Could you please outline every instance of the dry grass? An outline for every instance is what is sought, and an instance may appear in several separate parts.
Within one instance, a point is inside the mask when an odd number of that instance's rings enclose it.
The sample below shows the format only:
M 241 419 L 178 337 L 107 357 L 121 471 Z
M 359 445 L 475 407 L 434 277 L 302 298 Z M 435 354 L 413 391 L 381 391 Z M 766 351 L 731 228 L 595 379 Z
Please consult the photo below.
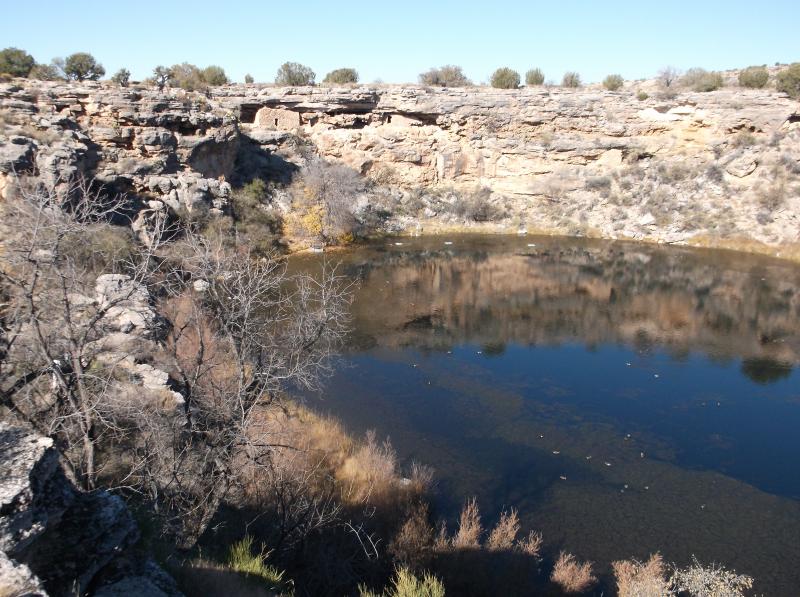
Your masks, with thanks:
M 344 462 L 342 466 L 336 473 L 337 478 L 346 489 L 345 494 L 350 502 L 367 502 L 373 499 L 389 498 L 398 486 L 399 478 L 396 453 L 388 439 L 379 444 L 376 439 L 374 431 L 368 431 L 366 437 L 366 442 L 354 451 Z
M 518 549 L 523 553 L 531 557 L 538 559 L 541 554 L 541 549 L 543 545 L 543 537 L 541 533 L 531 530 L 526 538 L 517 542 Z
M 465 505 L 461 511 L 458 530 L 453 538 L 451 543 L 453 548 L 461 550 L 466 549 L 480 549 L 480 540 L 483 530 L 481 524 L 479 509 L 475 498 L 471 498 Z
M 674 594 L 671 583 L 665 577 L 665 566 L 661 554 L 654 554 L 644 563 L 633 560 L 614 561 L 612 565 L 617 585 L 618 597 L 667 597 Z
M 445 597 L 445 586 L 432 574 L 425 572 L 420 579 L 409 570 L 405 568 L 399 568 L 396 573 L 389 588 L 380 594 L 374 592 L 369 590 L 363 586 L 359 587 L 359 597 Z
M 419 569 L 429 563 L 434 547 L 434 530 L 429 521 L 429 514 L 428 505 L 423 502 L 414 505 L 405 521 L 390 544 L 388 550 L 395 560 L 401 564 L 413 570 Z
M 514 547 L 520 527 L 518 514 L 517 510 L 512 508 L 509 512 L 503 511 L 497 524 L 490 533 L 486 543 L 486 548 L 491 551 L 505 551 L 510 550 Z
M 592 564 L 588 562 L 582 563 L 578 562 L 573 555 L 566 552 L 561 552 L 550 577 L 552 582 L 560 586 L 563 591 L 567 593 L 580 593 L 586 591 L 598 581 L 592 571 Z

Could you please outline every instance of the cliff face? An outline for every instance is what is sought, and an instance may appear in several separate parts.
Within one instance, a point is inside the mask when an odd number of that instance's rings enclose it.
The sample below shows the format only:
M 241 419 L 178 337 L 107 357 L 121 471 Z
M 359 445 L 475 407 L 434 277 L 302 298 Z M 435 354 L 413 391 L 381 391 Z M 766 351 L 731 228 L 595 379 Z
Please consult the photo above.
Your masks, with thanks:
M 285 183 L 309 153 L 350 166 L 378 183 L 366 201 L 390 214 L 391 228 L 476 226 L 513 231 L 520 229 L 615 238 L 736 245 L 757 241 L 788 251 L 800 231 L 800 104 L 774 91 L 726 88 L 712 93 L 681 93 L 669 98 L 638 100 L 633 90 L 617 92 L 539 88 L 518 90 L 401 88 L 259 88 L 251 86 L 216 87 L 208 98 L 177 91 L 114 88 L 93 83 L 79 85 L 28 83 L 0 87 L 0 191 L 8 184 L 9 172 L 37 168 L 50 184 L 62 183 L 80 171 L 91 173 L 114 188 L 131 192 L 141 199 L 140 226 L 158 210 L 224 209 L 230 192 L 229 184 L 260 177 Z M 491 217 L 466 218 L 453 206 L 462 198 L 479 196 L 490 208 Z

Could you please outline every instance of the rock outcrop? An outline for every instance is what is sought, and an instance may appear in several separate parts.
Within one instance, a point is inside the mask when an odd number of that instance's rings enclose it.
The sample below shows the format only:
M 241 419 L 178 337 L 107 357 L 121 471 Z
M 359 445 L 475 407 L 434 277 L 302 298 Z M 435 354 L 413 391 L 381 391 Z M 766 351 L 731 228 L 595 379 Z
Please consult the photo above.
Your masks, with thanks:
M 286 184 L 310 152 L 351 167 L 376 182 L 371 202 L 390 217 L 391 227 L 412 230 L 459 226 L 512 231 L 522 228 L 533 231 L 682 243 L 746 246 L 754 241 L 788 251 L 800 232 L 800 103 L 772 90 L 750 90 L 729 87 L 710 93 L 685 92 L 668 95 L 655 93 L 648 82 L 628 83 L 623 91 L 611 92 L 592 87 L 576 90 L 543 87 L 517 90 L 435 89 L 422 87 L 286 88 L 235 86 L 213 88 L 207 97 L 180 91 L 114 87 L 98 83 L 78 84 L 22 82 L 0 85 L 0 194 L 8 185 L 10 174 L 34 169 L 53 186 L 64 185 L 78 174 L 92 174 L 109 187 L 140 199 L 136 228 L 143 239 L 161 213 L 225 212 L 230 197 L 231 185 L 258 177 Z M 466 200 L 490 205 L 471 217 L 458 207 Z M 636 92 L 647 88 L 653 96 L 639 100 Z
M 80 492 L 68 479 L 61 467 L 58 454 L 50 439 L 0 421 L 0 593 L 11 595 L 135 594 L 158 596 L 179 595 L 173 581 L 150 561 L 138 561 L 128 550 L 139 538 L 140 531 L 122 499 L 105 491 Z M 121 584 L 140 589 L 125 593 L 112 591 Z

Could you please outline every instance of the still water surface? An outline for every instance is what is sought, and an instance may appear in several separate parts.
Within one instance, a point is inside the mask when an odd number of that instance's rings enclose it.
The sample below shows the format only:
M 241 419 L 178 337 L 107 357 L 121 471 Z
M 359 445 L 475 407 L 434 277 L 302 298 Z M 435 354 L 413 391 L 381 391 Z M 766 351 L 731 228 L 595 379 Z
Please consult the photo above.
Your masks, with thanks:
M 718 561 L 757 578 L 757 592 L 769 595 L 800 595 L 800 290 L 800 267 L 784 262 L 737 253 L 558 238 L 453 236 L 395 239 L 324 258 L 342 262 L 341 271 L 360 282 L 353 307 L 353 329 L 342 366 L 311 405 L 340 419 L 355 434 L 371 429 L 388 436 L 404 461 L 417 460 L 436 468 L 438 511 L 453 521 L 465 497 L 476 495 L 488 523 L 505 507 L 517 507 L 525 527 L 541 530 L 551 552 L 563 548 L 600 563 L 660 551 L 668 560 L 684 563 L 694 554 L 703 562 Z M 300 267 L 315 267 L 316 255 L 297 258 Z

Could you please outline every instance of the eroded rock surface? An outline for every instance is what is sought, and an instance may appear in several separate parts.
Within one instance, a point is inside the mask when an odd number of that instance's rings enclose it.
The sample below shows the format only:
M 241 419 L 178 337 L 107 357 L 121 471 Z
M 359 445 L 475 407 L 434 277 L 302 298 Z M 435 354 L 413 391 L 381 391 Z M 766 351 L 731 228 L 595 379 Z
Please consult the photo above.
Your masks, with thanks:
M 128 582 L 135 586 L 141 576 L 160 580 L 148 580 L 160 593 L 150 591 L 149 595 L 178 595 L 168 576 L 152 572 L 154 564 L 147 562 L 135 563 L 125 551 L 139 539 L 139 531 L 125 504 L 120 498 L 105 491 L 81 492 L 70 482 L 62 469 L 52 440 L 0 421 L 0 586 L 6 595 L 64 595 L 83 594 L 104 576 L 114 583 Z M 104 571 L 113 563 L 118 576 Z M 107 589 L 105 594 L 118 594 Z
M 0 85 L 0 107 L 5 123 L 0 131 L 0 193 L 5 192 L 11 173 L 36 168 L 46 182 L 56 187 L 81 174 L 93 174 L 111 189 L 126 191 L 141 201 L 135 227 L 144 240 L 161 213 L 225 212 L 228 208 L 231 186 L 257 177 L 286 184 L 310 153 L 350 166 L 376 182 L 370 202 L 390 216 L 391 229 L 432 229 L 459 225 L 513 231 L 517 229 L 604 237 L 719 244 L 739 239 L 779 246 L 798 242 L 800 226 L 800 103 L 774 91 L 727 87 L 712 93 L 681 92 L 671 96 L 655 93 L 650 82 L 627 82 L 623 91 L 611 92 L 592 87 L 575 90 L 543 87 L 515 90 L 477 88 L 439 89 L 421 87 L 289 88 L 231 86 L 212 89 L 209 96 L 136 87 L 125 89 L 99 83 L 78 84 L 21 82 Z M 492 207 L 492 217 L 464 218 L 455 205 L 480 190 Z M 652 93 L 646 100 L 636 99 L 640 88 Z

